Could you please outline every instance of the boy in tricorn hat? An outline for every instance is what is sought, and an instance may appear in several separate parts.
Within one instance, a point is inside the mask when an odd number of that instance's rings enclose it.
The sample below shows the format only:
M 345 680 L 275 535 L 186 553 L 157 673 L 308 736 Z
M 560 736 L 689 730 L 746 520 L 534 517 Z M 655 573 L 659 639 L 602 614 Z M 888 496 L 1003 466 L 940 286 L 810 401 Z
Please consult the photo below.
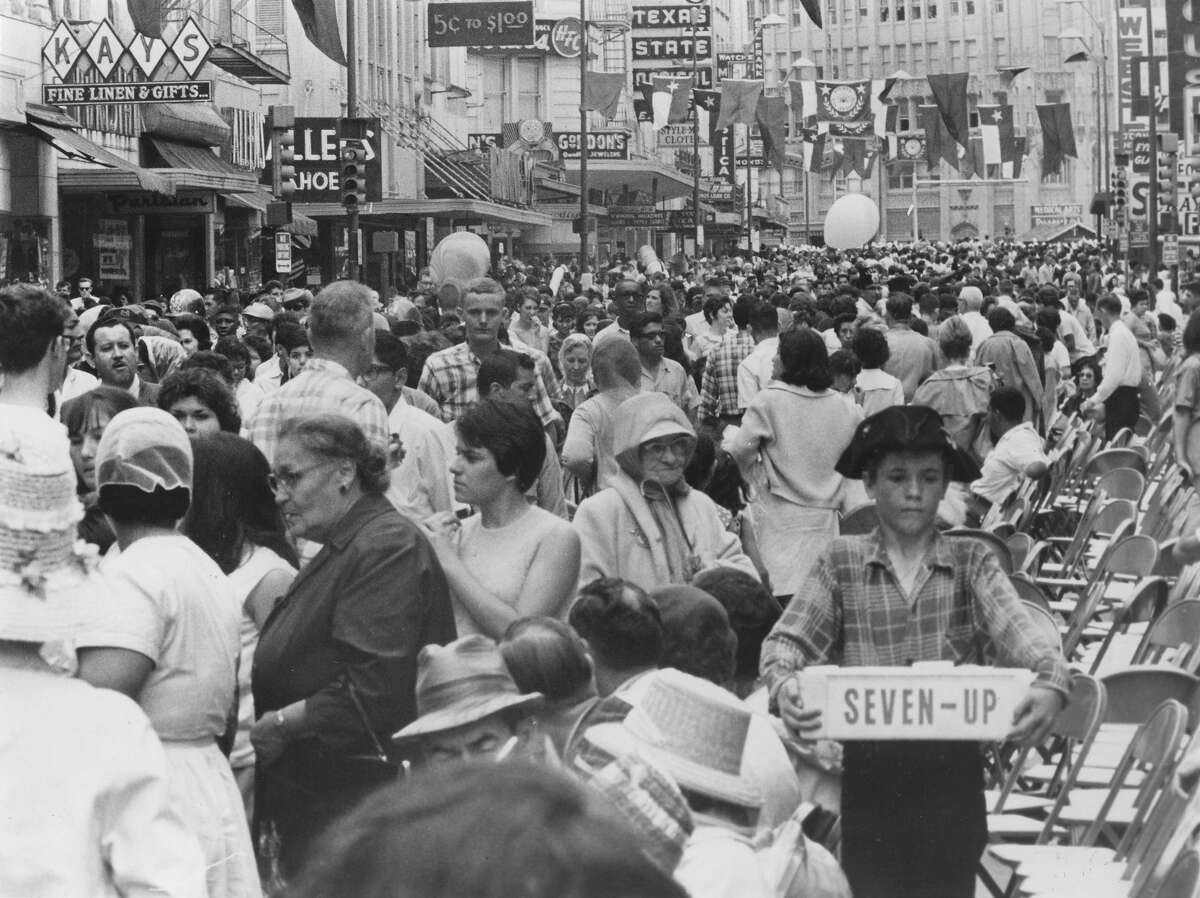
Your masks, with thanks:
M 761 669 L 783 722 L 792 733 L 802 739 L 820 727 L 820 710 L 805 709 L 796 674 L 809 664 L 836 663 L 845 666 L 902 666 L 917 662 L 947 660 L 962 664 L 986 664 L 983 645 L 993 644 L 1000 664 L 1032 668 L 1038 676 L 1017 708 L 1008 738 L 1025 744 L 1040 741 L 1065 702 L 1071 677 L 1060 650 L 1027 618 L 1014 589 L 988 548 L 975 540 L 946 538 L 936 530 L 937 509 L 950 481 L 970 482 L 979 471 L 944 432 L 940 415 L 926 406 L 890 407 L 864 420 L 835 468 L 847 478 L 861 479 L 875 503 L 880 526 L 870 535 L 835 539 L 807 577 L 763 646 Z M 947 741 L 846 741 L 844 754 L 842 862 L 856 898 L 971 898 L 976 866 L 987 839 L 982 760 L 978 743 Z

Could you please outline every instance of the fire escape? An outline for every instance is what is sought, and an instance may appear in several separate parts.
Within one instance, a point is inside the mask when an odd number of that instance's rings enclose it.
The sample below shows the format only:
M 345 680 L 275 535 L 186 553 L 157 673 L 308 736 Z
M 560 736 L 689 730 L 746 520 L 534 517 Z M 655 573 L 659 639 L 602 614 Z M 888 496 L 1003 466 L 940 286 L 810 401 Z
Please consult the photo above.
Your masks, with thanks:
M 291 81 L 287 39 L 262 27 L 234 7 L 234 0 L 165 0 L 163 7 L 163 24 L 179 27 L 192 17 L 214 46 L 208 61 L 248 83 L 283 85 Z M 236 5 L 245 8 L 243 0 Z

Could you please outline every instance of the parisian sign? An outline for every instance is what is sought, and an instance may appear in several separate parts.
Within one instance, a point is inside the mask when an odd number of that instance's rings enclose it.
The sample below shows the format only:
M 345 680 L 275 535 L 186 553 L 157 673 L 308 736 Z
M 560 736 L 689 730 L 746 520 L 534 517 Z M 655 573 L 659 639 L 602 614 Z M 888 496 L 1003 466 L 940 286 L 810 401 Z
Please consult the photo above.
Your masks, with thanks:
M 480 46 L 505 47 L 519 47 L 533 44 L 535 39 L 535 20 L 532 0 L 496 0 L 484 3 L 440 2 L 428 4 L 428 23 L 427 42 L 429 47 Z

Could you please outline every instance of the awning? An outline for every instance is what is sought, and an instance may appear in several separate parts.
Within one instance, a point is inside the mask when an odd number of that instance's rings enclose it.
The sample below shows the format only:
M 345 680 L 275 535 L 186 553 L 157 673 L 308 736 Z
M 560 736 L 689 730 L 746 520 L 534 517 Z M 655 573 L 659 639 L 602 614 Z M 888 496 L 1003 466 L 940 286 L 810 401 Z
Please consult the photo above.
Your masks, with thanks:
M 58 185 L 66 193 L 92 193 L 108 191 L 147 191 L 167 195 L 175 195 L 175 185 L 158 174 L 137 165 L 100 146 L 67 125 L 74 121 L 60 114 L 56 117 L 29 110 L 27 114 L 28 128 L 56 148 L 61 157 L 58 162 Z
M 1079 239 L 1095 239 L 1095 234 L 1094 230 L 1081 223 L 1069 223 L 1067 224 L 1049 224 L 1036 226 L 1018 238 L 1022 242 L 1068 242 Z
M 254 210 L 265 215 L 268 203 L 275 201 L 273 196 L 267 189 L 261 187 L 252 193 L 228 194 L 227 201 L 232 205 Z M 287 232 L 309 236 L 317 236 L 317 222 L 310 217 L 293 209 L 292 222 L 280 228 Z
M 657 160 L 652 159 L 602 160 L 588 158 L 588 183 L 590 189 L 619 190 L 627 189 L 653 195 L 658 201 L 692 195 L 694 184 L 691 178 Z M 566 160 L 567 177 L 575 184 L 579 183 L 579 160 Z
M 181 189 L 209 189 L 223 193 L 254 193 L 258 186 L 256 176 L 252 173 L 237 168 L 214 154 L 210 149 L 161 138 L 149 138 L 150 142 L 168 168 L 155 167 L 156 171 Z
M 533 227 L 549 227 L 553 220 L 546 214 L 525 208 L 511 207 L 489 201 L 468 199 L 403 199 L 397 198 L 368 203 L 360 207 L 360 216 L 369 219 L 377 219 L 392 216 L 434 217 L 462 221 L 473 220 Z M 313 204 L 297 204 L 297 208 L 313 218 L 340 218 L 346 215 L 345 208 L 339 203 L 317 203 Z
M 148 104 L 142 107 L 142 116 L 145 136 L 156 137 L 212 146 L 218 146 L 229 140 L 232 132 L 231 127 L 211 104 L 187 103 L 172 104 Z

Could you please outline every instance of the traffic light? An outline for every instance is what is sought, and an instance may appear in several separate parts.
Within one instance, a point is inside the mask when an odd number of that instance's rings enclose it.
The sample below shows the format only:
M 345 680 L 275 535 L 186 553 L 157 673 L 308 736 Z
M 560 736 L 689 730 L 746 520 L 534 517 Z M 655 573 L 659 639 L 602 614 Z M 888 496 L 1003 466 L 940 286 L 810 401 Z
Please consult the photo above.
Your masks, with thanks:
M 1113 173 L 1111 182 L 1112 186 L 1114 210 L 1117 220 L 1124 220 L 1127 212 L 1128 194 L 1128 174 L 1126 168 L 1117 168 Z
M 341 188 L 343 205 L 349 210 L 358 208 L 366 203 L 366 169 L 367 153 L 362 139 L 345 139 L 342 154 Z
M 1156 154 L 1157 202 L 1160 230 L 1173 231 L 1178 220 L 1178 139 L 1175 134 L 1159 134 L 1159 143 Z
M 281 201 L 290 201 L 296 190 L 294 110 L 293 106 L 272 106 L 269 111 L 271 135 L 272 163 L 272 194 Z

